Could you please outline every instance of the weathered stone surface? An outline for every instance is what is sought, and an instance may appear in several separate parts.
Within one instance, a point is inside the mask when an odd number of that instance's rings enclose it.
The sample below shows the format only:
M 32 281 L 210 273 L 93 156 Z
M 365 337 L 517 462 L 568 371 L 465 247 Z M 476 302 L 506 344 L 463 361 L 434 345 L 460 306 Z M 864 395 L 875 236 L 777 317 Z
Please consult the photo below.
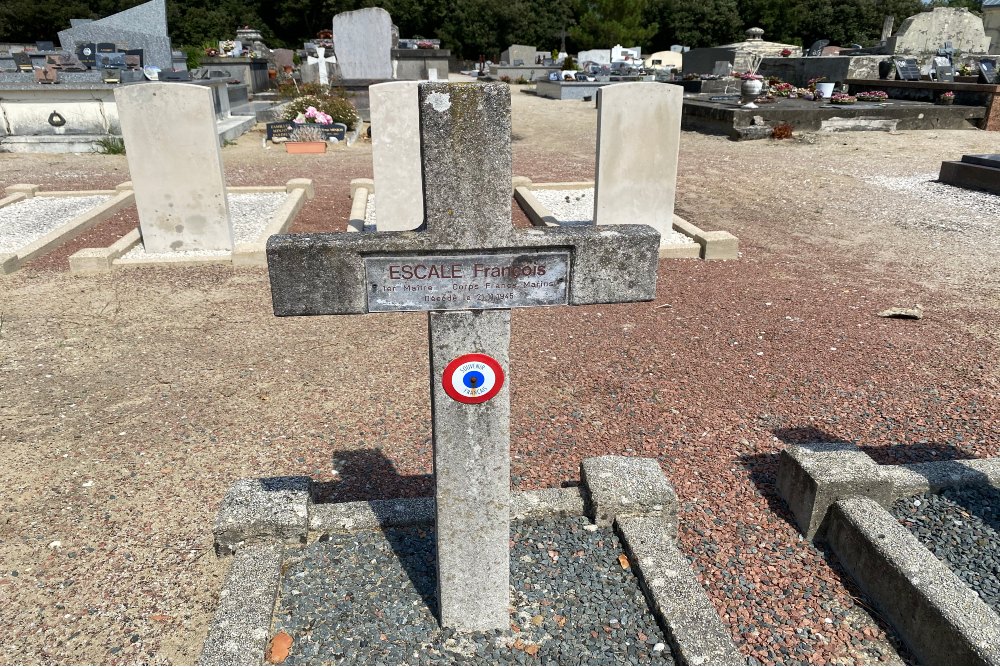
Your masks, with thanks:
M 414 81 L 398 81 L 369 86 L 373 174 L 377 189 L 376 204 L 376 231 L 406 231 L 418 229 L 424 221 L 420 139 L 420 110 L 418 104 L 418 83 Z
M 391 47 L 392 39 L 392 21 L 390 15 L 386 10 L 376 7 L 371 7 L 354 11 L 345 12 L 335 15 L 332 22 L 336 56 L 341 76 L 344 80 L 363 79 L 392 79 Z
M 736 647 L 706 593 L 696 579 L 688 561 L 665 533 L 660 519 L 647 517 L 619 517 L 615 524 L 651 607 L 663 626 L 668 629 L 668 638 L 680 664 L 693 665 L 743 665 L 745 660 Z
M 564 517 L 569 516 L 582 516 L 586 514 L 587 505 L 583 486 L 577 487 L 540 489 L 512 494 L 511 520 L 528 519 L 538 519 L 556 516 Z
M 143 64 L 156 66 L 166 70 L 172 69 L 171 43 L 168 35 L 165 0 L 153 0 L 101 19 L 73 25 L 69 28 L 58 33 L 61 49 L 74 53 L 78 44 L 109 42 L 119 46 L 143 50 Z
M 266 645 L 268 640 L 272 614 L 277 594 L 284 547 L 274 543 L 253 546 L 244 549 L 234 558 L 220 596 L 219 606 L 205 642 L 199 661 L 200 665 L 256 665 L 263 664 Z
M 433 523 L 435 519 L 435 503 L 433 498 L 424 497 L 323 504 L 311 505 L 309 513 L 309 530 L 316 532 L 345 532 L 391 527 Z
M 854 495 L 868 496 L 885 506 L 892 501 L 892 484 L 886 472 L 866 454 L 853 445 L 845 443 L 812 443 L 788 447 L 781 452 L 777 480 L 778 491 L 789 507 L 802 534 L 809 539 L 817 537 L 828 509 L 836 500 Z
M 665 236 L 672 229 L 683 98 L 682 87 L 650 82 L 612 84 L 598 90 L 598 131 L 594 221 L 598 225 L 644 224 L 652 227 Z
M 234 553 L 246 544 L 266 539 L 275 539 L 292 542 L 305 542 L 308 530 L 308 516 L 310 481 L 309 477 L 275 477 L 271 478 L 239 480 L 230 487 L 217 514 L 214 529 L 216 553 L 223 556 Z
M 838 500 L 831 508 L 826 538 L 841 564 L 898 633 L 921 664 L 941 664 L 1000 665 L 1000 618 L 943 563 L 928 550 L 886 510 L 872 499 L 857 496 Z
M 588 489 L 594 521 L 599 526 L 611 526 L 616 519 L 628 517 L 656 517 L 663 530 L 672 538 L 676 538 L 678 504 L 676 493 L 655 459 L 618 456 L 603 456 L 584 459 L 581 464 L 581 479 Z
M 506 384 L 495 397 L 481 404 L 465 404 L 454 400 L 446 394 L 442 384 L 442 375 L 447 364 L 462 354 L 476 352 L 490 355 L 505 369 L 509 368 L 510 311 L 459 311 L 429 313 L 436 517 L 440 620 L 443 626 L 463 630 L 505 629 L 509 622 L 510 463 L 509 442 L 510 396 Z
M 921 12 L 905 19 L 897 32 L 888 42 L 887 46 L 890 53 L 901 54 L 924 54 L 936 52 L 946 41 L 950 41 L 954 49 L 961 53 L 986 53 L 990 46 L 990 38 L 986 35 L 982 18 L 964 8 L 935 7 L 931 12 Z
M 190 84 L 154 83 L 117 87 L 115 94 L 145 249 L 149 253 L 165 253 L 188 250 L 209 251 L 232 251 L 233 235 L 226 194 L 222 160 L 218 142 L 212 93 L 208 87 Z

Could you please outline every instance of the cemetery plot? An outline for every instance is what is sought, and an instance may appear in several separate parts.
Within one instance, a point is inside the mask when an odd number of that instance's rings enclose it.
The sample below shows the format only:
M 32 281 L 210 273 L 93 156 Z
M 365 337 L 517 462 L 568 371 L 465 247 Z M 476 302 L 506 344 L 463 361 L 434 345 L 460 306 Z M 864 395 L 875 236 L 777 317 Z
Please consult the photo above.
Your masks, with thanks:
M 74 197 L 51 197 L 37 196 L 0 208 L 0 253 L 15 252 L 63 226 L 78 216 L 111 199 L 111 194 Z
M 284 564 L 275 613 L 274 632 L 285 632 L 295 639 L 285 664 L 490 664 L 676 664 L 668 644 L 649 609 L 633 570 L 621 565 L 624 548 L 611 528 L 594 529 L 585 517 L 512 522 L 510 579 L 517 583 L 513 593 L 510 626 L 498 632 L 476 632 L 459 635 L 440 627 L 435 616 L 437 605 L 437 578 L 434 565 L 435 533 L 433 526 L 389 528 L 379 531 L 329 535 L 329 541 L 317 542 L 290 554 Z
M 236 245 L 258 241 L 262 243 L 266 240 L 265 230 L 275 214 L 288 197 L 284 192 L 262 192 L 260 193 L 228 193 L 229 212 L 232 224 L 233 240 Z M 138 244 L 122 256 L 123 263 L 149 262 L 162 261 L 180 257 L 190 259 L 204 258 L 208 259 L 228 258 L 232 251 L 222 250 L 178 250 L 166 252 L 147 252 L 142 244 Z
M 929 493 L 897 500 L 891 508 L 894 517 L 996 612 L 1000 614 L 1000 490 L 992 487 L 948 489 L 938 494 Z
M 134 196 L 131 190 L 111 191 L 87 191 L 74 196 L 70 193 L 46 193 L 37 191 L 37 186 L 21 185 L 6 188 L 8 196 L 0 201 L 0 274 L 13 272 L 26 262 L 77 236 L 94 225 L 108 218 L 122 208 L 132 203 Z

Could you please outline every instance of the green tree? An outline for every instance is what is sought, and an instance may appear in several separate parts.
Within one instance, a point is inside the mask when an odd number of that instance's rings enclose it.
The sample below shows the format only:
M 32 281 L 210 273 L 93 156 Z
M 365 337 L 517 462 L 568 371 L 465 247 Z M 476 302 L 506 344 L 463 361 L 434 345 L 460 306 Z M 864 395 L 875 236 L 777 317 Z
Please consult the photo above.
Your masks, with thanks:
M 648 0 L 582 0 L 576 11 L 576 25 L 569 29 L 569 34 L 576 46 L 581 49 L 606 48 L 619 44 L 626 46 L 648 46 L 660 27 L 655 23 L 647 23 L 646 11 Z

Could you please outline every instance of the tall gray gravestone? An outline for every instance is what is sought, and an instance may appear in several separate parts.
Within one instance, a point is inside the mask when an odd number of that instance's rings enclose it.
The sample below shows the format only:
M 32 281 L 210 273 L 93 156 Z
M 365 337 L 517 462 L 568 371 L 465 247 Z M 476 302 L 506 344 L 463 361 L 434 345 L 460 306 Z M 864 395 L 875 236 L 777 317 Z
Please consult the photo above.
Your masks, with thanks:
M 391 51 L 392 45 L 392 22 L 390 14 L 386 10 L 376 7 L 335 14 L 332 23 L 335 55 L 342 80 L 365 79 L 392 79 Z
M 463 630 L 502 629 L 509 624 L 509 552 L 510 512 L 508 352 L 511 308 L 647 301 L 655 297 L 659 234 L 646 225 L 514 229 L 511 220 L 510 92 L 505 84 L 454 84 L 430 82 L 418 86 L 426 230 L 401 233 L 279 235 L 269 238 L 267 253 L 274 311 L 276 316 L 335 315 L 396 311 L 428 311 L 436 510 L 439 619 L 443 626 Z

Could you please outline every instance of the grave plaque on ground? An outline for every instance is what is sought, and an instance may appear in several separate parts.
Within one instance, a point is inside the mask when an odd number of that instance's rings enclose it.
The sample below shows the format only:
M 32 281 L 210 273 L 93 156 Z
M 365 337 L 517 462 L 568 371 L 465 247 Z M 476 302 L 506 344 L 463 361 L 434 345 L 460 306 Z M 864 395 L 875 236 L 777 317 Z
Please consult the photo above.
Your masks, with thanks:
M 655 297 L 659 234 L 647 226 L 515 228 L 511 220 L 510 90 L 506 84 L 452 84 L 420 83 L 418 94 L 425 231 L 290 235 L 271 236 L 267 249 L 274 312 L 278 316 L 354 314 L 403 310 L 428 311 L 436 509 L 439 618 L 443 626 L 463 630 L 503 629 L 509 626 L 510 459 L 509 446 L 510 393 L 505 381 L 509 371 L 510 308 L 646 301 Z
M 207 87 L 193 84 L 156 82 L 122 87 L 114 91 L 138 213 L 143 245 L 147 253 L 165 253 L 189 251 L 232 251 L 233 235 L 227 200 L 212 91 Z
M 919 81 L 921 77 L 920 69 L 915 59 L 895 59 L 894 61 L 898 80 Z

